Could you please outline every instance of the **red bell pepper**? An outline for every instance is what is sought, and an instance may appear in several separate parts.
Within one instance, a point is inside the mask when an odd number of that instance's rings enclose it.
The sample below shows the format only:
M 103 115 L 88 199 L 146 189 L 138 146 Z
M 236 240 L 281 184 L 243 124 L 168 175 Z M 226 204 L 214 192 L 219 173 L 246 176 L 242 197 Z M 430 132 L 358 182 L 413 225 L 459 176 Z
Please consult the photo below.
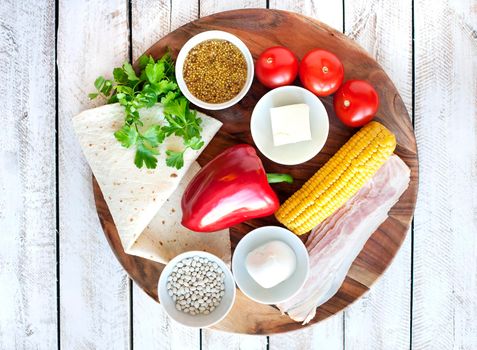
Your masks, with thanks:
M 227 149 L 212 160 L 195 175 L 184 192 L 181 204 L 183 214 L 182 225 L 194 231 L 203 232 L 211 232 L 230 227 L 246 220 L 272 215 L 279 208 L 279 200 L 269 184 L 273 182 L 292 182 L 291 176 L 286 174 L 266 174 L 261 161 L 253 147 L 245 144 L 240 144 Z

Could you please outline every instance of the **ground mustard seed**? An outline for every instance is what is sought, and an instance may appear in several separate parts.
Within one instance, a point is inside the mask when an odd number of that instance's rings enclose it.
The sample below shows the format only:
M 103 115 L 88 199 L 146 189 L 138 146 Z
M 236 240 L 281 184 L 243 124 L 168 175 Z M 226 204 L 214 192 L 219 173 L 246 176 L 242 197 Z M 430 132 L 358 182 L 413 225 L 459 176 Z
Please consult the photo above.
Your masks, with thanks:
M 222 103 L 230 100 L 236 96 L 242 89 L 245 84 L 247 76 L 247 66 L 245 58 L 241 51 L 234 45 L 228 41 L 224 40 L 213 39 L 202 42 L 190 50 L 185 60 L 183 70 L 183 77 L 188 89 L 194 96 L 202 101 L 209 103 Z

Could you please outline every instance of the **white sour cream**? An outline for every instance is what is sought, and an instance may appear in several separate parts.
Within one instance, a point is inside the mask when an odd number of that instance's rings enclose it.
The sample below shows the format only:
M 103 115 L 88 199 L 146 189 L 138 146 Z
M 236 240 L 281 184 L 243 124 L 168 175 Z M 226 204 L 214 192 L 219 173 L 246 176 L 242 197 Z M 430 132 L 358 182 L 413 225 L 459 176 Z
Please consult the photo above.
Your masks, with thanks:
M 282 241 L 274 240 L 260 246 L 249 253 L 246 258 L 246 268 L 251 277 L 260 285 L 264 288 L 272 288 L 290 277 L 294 272 L 296 268 L 296 256 L 292 248 Z

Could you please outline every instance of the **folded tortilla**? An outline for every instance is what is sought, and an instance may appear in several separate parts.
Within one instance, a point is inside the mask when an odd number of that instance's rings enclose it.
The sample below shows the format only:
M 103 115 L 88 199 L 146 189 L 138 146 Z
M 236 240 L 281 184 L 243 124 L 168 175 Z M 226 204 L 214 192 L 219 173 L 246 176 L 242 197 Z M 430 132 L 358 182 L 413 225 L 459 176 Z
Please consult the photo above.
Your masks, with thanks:
M 230 264 L 230 238 L 228 229 L 217 232 L 207 233 L 202 233 L 194 232 L 181 225 L 182 214 L 181 205 L 182 196 L 188 184 L 200 169 L 200 165 L 196 162 L 191 164 L 189 171 L 185 175 L 175 192 L 169 197 L 159 211 L 147 226 L 134 245 L 130 248 L 129 253 L 160 262 L 165 263 L 173 258 L 182 252 L 194 250 L 205 251 L 216 255 L 220 257 L 228 264 Z
M 125 252 L 165 263 L 180 252 L 191 250 L 207 250 L 226 260 L 230 260 L 230 243 L 228 230 L 212 234 L 196 233 L 184 228 L 181 224 L 180 200 L 187 184 L 201 166 L 194 162 L 222 125 L 219 121 L 201 113 L 197 114 L 202 120 L 202 137 L 205 146 L 199 150 L 188 149 L 184 156 L 184 166 L 179 170 L 167 166 L 165 162 L 166 150 L 183 150 L 183 139 L 172 135 L 158 147 L 159 153 L 156 169 L 138 168 L 134 165 L 135 148 L 125 148 L 114 138 L 114 132 L 123 125 L 125 115 L 124 108 L 118 104 L 112 104 L 84 111 L 73 118 L 73 125 L 86 158 L 97 180 L 115 223 Z M 141 120 L 144 124 L 142 128 L 147 129 L 151 124 L 164 124 L 163 110 L 162 105 L 157 104 L 151 108 L 140 110 Z

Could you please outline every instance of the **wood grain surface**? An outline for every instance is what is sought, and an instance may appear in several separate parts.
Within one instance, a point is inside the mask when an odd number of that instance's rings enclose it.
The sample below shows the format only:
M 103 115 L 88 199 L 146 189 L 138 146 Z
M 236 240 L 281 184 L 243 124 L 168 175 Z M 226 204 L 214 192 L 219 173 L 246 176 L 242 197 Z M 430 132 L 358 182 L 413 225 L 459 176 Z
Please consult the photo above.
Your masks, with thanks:
M 0 69 L 4 81 L 0 90 L 0 100 L 3 105 L 0 147 L 0 349 L 165 349 L 169 350 L 278 349 L 387 349 L 454 349 L 473 350 L 477 348 L 477 262 L 477 98 L 477 39 L 477 8 L 474 0 L 404 0 L 388 1 L 262 0 L 202 0 L 56 1 L 19 1 L 5 0 L 0 9 Z M 192 20 L 221 11 L 266 5 L 303 14 L 321 20 L 359 43 L 389 74 L 413 119 L 419 151 L 419 193 L 413 228 L 390 267 L 366 295 L 345 310 L 311 327 L 268 337 L 237 335 L 211 330 L 191 331 L 171 322 L 160 305 L 129 281 L 113 255 L 96 218 L 91 192 L 90 173 L 68 124 L 73 113 L 94 106 L 85 98 L 96 75 L 110 76 L 112 67 L 121 63 L 138 55 L 170 31 Z M 55 87 L 62 96 L 62 107 L 55 114 Z M 55 79 L 55 51 L 60 75 Z M 62 184 L 55 190 L 55 171 Z M 60 45 L 55 47 L 55 24 Z M 60 227 L 54 224 L 64 214 Z M 54 204 L 59 197 L 62 209 Z
M 336 54 L 345 65 L 345 78 L 367 79 L 376 87 L 381 101 L 378 119 L 395 133 L 398 145 L 396 151 L 412 170 L 410 186 L 390 213 L 389 219 L 375 232 L 353 265 L 343 285 L 335 297 L 318 309 L 316 316 L 309 325 L 333 315 L 361 296 L 382 273 L 390 263 L 403 241 L 411 220 L 417 192 L 417 162 L 416 147 L 411 124 L 404 105 L 394 86 L 380 66 L 357 45 L 338 32 L 317 21 L 287 12 L 256 9 L 226 12 L 203 18 L 180 28 L 162 39 L 145 53 L 160 57 L 168 46 L 175 55 L 188 38 L 197 33 L 209 29 L 221 29 L 234 33 L 243 39 L 255 58 L 264 48 L 278 44 L 289 47 L 300 57 L 313 47 L 325 47 Z M 301 328 L 300 324 L 293 321 L 273 307 L 256 304 L 238 293 L 237 300 L 228 317 L 213 328 L 239 333 L 266 334 L 278 333 Z M 223 122 L 224 126 L 198 159 L 201 165 L 205 164 L 227 147 L 242 142 L 253 144 L 249 129 L 249 117 L 255 103 L 267 90 L 256 82 L 246 97 L 237 105 L 225 111 L 208 112 Z M 324 102 L 330 117 L 330 136 L 321 154 L 299 167 L 289 167 L 279 166 L 262 157 L 266 170 L 273 172 L 290 172 L 295 179 L 295 187 L 279 185 L 274 187 L 282 201 L 288 197 L 322 165 L 347 141 L 354 131 L 341 125 L 334 116 L 329 97 Z M 156 283 L 163 265 L 124 254 L 108 210 L 102 198 L 99 188 L 95 183 L 95 196 L 101 223 L 118 258 L 133 279 L 149 294 L 157 299 Z M 231 228 L 231 236 L 234 244 L 252 228 L 276 223 L 273 217 L 251 221 Z M 278 35 L 285 28 L 295 28 L 297 34 L 293 38 Z
M 415 63 L 416 67 L 415 90 L 416 135 L 419 147 L 422 170 L 426 175 L 420 182 L 420 195 L 415 217 L 412 328 L 412 344 L 417 349 L 477 349 L 477 208 L 477 6 L 475 1 L 463 1 L 435 2 L 427 0 L 418 0 L 415 4 Z
M 269 341 L 267 336 L 255 336 L 231 334 L 208 329 L 204 329 L 202 332 L 202 346 L 207 349 L 223 349 L 226 347 L 230 350 L 236 349 L 265 350 Z M 225 1 L 215 0 L 201 0 L 199 17 L 204 17 L 212 14 L 229 10 L 248 8 L 265 8 L 267 4 L 266 0 L 229 0 Z
M 24 2 L 4 1 L 0 7 L 0 73 L 3 81 L 0 87 L 0 100 L 2 104 L 0 142 L 0 349 L 54 349 L 57 343 L 56 282 L 56 230 L 55 169 L 51 165 L 55 163 L 55 102 L 54 35 L 54 3 L 44 0 L 28 4 Z
M 129 345 L 130 324 L 129 289 L 127 276 L 108 249 L 106 240 L 101 236 L 101 227 L 96 217 L 91 185 L 91 172 L 75 136 L 71 122 L 73 116 L 84 110 L 99 105 L 101 101 L 90 101 L 86 95 L 94 89 L 92 82 L 100 75 L 128 59 L 127 55 L 129 46 L 126 3 L 121 0 L 98 0 L 93 8 L 88 2 L 63 0 L 59 2 L 58 55 L 58 142 L 60 150 L 58 156 L 59 190 L 59 267 L 60 325 L 59 329 L 60 347 L 65 349 L 94 348 L 128 349 Z M 88 27 L 89 31 L 85 32 L 83 27 Z
M 195 349 L 201 342 L 201 330 L 187 327 L 176 323 L 169 318 L 163 308 L 146 294 L 135 283 L 132 292 L 132 309 L 134 316 L 132 320 L 132 346 L 137 349 L 146 350 L 151 349 Z M 176 28 L 198 18 L 198 3 L 194 1 L 181 1 L 179 6 L 177 2 L 148 0 L 146 1 L 133 1 L 131 9 L 131 28 L 132 56 L 129 60 L 135 60 L 149 47 L 158 40 Z
M 269 340 L 269 348 L 273 350 L 307 349 L 318 348 L 333 350 L 341 350 L 345 341 L 344 322 L 344 313 L 338 313 L 320 322 L 319 326 L 304 328 L 293 332 L 282 333 L 271 336 Z M 269 1 L 269 8 L 294 12 L 317 19 L 340 32 L 344 32 L 344 23 L 343 2 L 337 1 L 332 2 L 325 0 L 294 0 L 290 1 L 274 0 Z
M 412 232 L 409 232 L 395 259 L 390 267 L 371 289 L 369 293 L 345 311 L 345 319 L 344 323 L 346 338 L 346 350 L 361 349 L 409 349 L 411 341 L 410 333 L 411 295 L 411 238 Z M 412 1 L 359 0 L 348 2 L 345 11 L 345 32 L 348 37 L 363 46 L 366 50 L 385 70 L 392 80 L 400 94 L 407 109 L 412 116 L 413 112 L 412 99 Z M 362 335 L 369 334 L 368 338 Z

